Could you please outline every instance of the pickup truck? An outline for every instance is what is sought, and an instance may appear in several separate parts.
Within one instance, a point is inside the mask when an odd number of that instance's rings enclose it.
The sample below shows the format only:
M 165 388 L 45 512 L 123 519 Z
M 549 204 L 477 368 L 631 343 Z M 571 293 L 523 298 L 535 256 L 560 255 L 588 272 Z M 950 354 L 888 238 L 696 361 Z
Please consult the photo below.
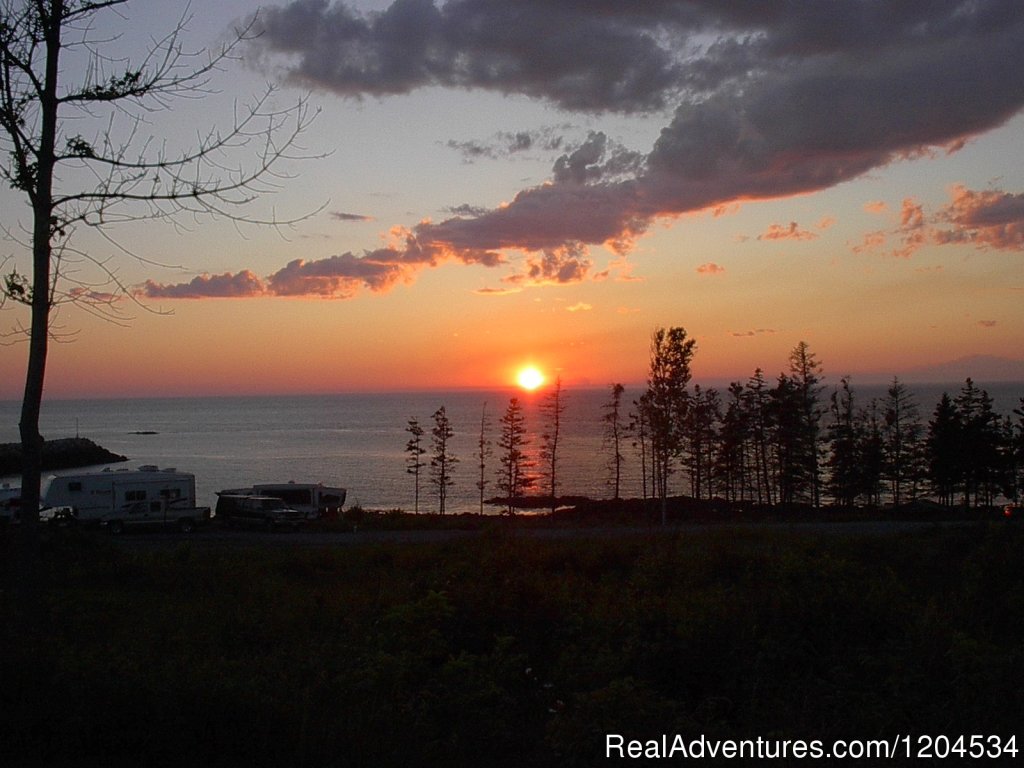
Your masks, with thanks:
M 184 533 L 191 533 L 199 526 L 208 522 L 211 518 L 211 511 L 209 507 L 198 507 L 191 504 L 187 498 L 169 500 L 163 499 L 137 502 L 125 506 L 116 512 L 106 515 L 100 519 L 100 525 L 111 533 L 118 534 L 130 529 L 157 528 L 172 528 Z
M 305 519 L 304 514 L 287 506 L 283 500 L 274 497 L 253 495 L 220 495 L 217 502 L 215 517 L 229 526 L 237 524 L 259 527 L 268 531 L 279 529 L 297 530 Z

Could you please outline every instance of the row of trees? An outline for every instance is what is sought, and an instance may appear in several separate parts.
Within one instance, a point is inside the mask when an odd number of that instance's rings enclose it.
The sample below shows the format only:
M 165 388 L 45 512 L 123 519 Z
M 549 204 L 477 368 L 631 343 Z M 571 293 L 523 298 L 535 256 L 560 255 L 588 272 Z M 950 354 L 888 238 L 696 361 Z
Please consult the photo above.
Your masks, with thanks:
M 840 507 L 898 505 L 927 496 L 944 504 L 991 505 L 998 496 L 1016 499 L 1024 480 L 1024 400 L 1010 418 L 996 413 L 992 397 L 969 378 L 955 397 L 945 393 L 926 422 L 911 390 L 895 377 L 882 397 L 860 402 L 848 376 L 827 392 L 821 363 L 804 341 L 790 352 L 787 369 L 771 382 L 759 368 L 744 382 L 732 382 L 724 392 L 691 384 L 691 365 L 697 346 L 682 327 L 660 328 L 652 334 L 647 388 L 628 408 L 623 384 L 612 384 L 601 416 L 610 496 L 621 499 L 625 465 L 635 462 L 631 476 L 639 476 L 642 497 L 659 500 L 664 518 L 669 496 L 684 494 L 700 499 L 773 506 L 833 504 Z M 566 397 L 560 379 L 546 393 L 540 407 L 543 428 L 538 452 L 531 452 L 523 405 L 512 397 L 500 419 L 496 447 L 489 438 L 486 403 L 482 409 L 475 454 L 480 511 L 485 505 L 495 446 L 498 463 L 493 485 L 511 515 L 517 499 L 533 492 L 555 508 L 562 485 L 560 465 Z M 429 436 L 415 419 L 408 423 L 407 470 L 414 478 L 414 508 L 419 513 L 423 476 L 432 488 L 439 512 L 444 515 L 458 457 L 452 452 L 452 428 L 444 406 L 435 411 Z
M 628 426 L 642 463 L 643 493 L 664 501 L 668 496 L 670 476 L 679 471 L 688 481 L 688 494 L 699 499 L 718 498 L 769 505 L 821 505 L 826 498 L 838 506 L 897 504 L 929 495 L 946 504 L 991 505 L 997 496 L 1017 499 L 1024 465 L 1024 399 L 1012 418 L 997 414 L 991 396 L 968 379 L 957 396 L 943 395 L 928 423 L 922 421 L 919 405 L 907 387 L 895 377 L 883 397 L 859 404 L 849 378 L 845 376 L 826 399 L 821 363 L 804 341 L 790 352 L 788 369 L 770 384 L 760 368 L 745 382 L 732 382 L 724 397 L 716 390 L 690 386 L 690 366 L 696 347 L 683 328 L 658 329 L 652 336 L 648 387 L 635 403 Z M 622 459 L 616 447 L 613 454 L 616 474 Z M 613 385 L 611 403 L 616 403 L 619 385 Z
M 516 501 L 530 491 L 542 480 L 545 484 L 544 494 L 550 499 L 552 510 L 556 502 L 560 479 L 558 472 L 563 419 L 566 403 L 560 377 L 545 396 L 540 408 L 545 424 L 539 454 L 540 474 L 535 472 L 539 465 L 526 450 L 530 443 L 523 406 L 517 397 L 511 398 L 501 419 L 497 446 L 499 450 L 499 467 L 495 476 L 497 490 L 506 503 L 506 513 L 514 514 Z M 438 514 L 446 514 L 448 492 L 453 483 L 453 470 L 460 460 L 452 450 L 453 429 L 444 405 L 433 414 L 428 447 L 426 443 L 426 432 L 416 419 L 410 419 L 405 430 L 411 435 L 406 445 L 406 471 L 414 477 L 414 512 L 420 512 L 421 487 L 424 477 L 435 493 Z M 475 455 L 478 473 L 475 485 L 479 493 L 479 511 L 483 513 L 487 489 L 491 487 L 488 478 L 489 460 L 494 451 L 488 433 L 487 403 L 483 404 Z M 423 460 L 429 452 L 429 461 Z

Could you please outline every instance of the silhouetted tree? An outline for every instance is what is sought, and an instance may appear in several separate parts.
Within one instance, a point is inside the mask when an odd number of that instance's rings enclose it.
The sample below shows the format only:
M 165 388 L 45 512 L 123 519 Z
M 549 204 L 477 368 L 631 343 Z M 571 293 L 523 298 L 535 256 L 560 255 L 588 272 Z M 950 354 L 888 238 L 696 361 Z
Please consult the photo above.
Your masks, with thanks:
M 690 363 L 694 354 L 696 342 L 688 337 L 683 327 L 673 327 L 668 329 L 660 328 L 655 331 L 651 341 L 646 413 L 650 432 L 655 485 L 654 491 L 661 504 L 662 524 L 667 522 L 668 480 L 682 448 L 683 428 L 689 402 L 688 384 L 691 378 Z
M 999 418 L 995 412 L 992 399 L 986 391 L 977 387 L 969 377 L 954 401 L 956 413 L 960 428 L 960 463 L 965 504 L 981 504 L 991 504 L 994 496 L 1002 486 L 1004 459 L 1002 448 L 1003 436 Z
M 624 433 L 623 415 L 621 410 L 624 387 L 621 383 L 615 383 L 611 385 L 610 399 L 601 406 L 604 412 L 602 417 L 603 427 L 603 442 L 606 449 L 609 453 L 608 463 L 609 477 L 609 484 L 613 492 L 613 499 L 618 500 L 620 496 L 622 467 L 624 459 L 621 446 Z
M 558 376 L 552 388 L 545 395 L 541 405 L 541 412 L 546 423 L 546 429 L 542 436 L 542 443 L 540 456 L 544 467 L 543 475 L 548 480 L 548 491 L 550 499 L 550 508 L 553 513 L 557 504 L 559 444 L 561 437 L 562 418 L 566 407 L 566 403 L 562 388 L 561 376 Z
M 922 476 L 921 459 L 922 455 L 921 442 L 923 430 L 916 401 L 906 385 L 895 378 L 887 389 L 884 404 L 884 423 L 882 434 L 885 462 L 885 476 L 889 483 L 890 493 L 894 504 L 898 506 L 904 500 L 905 491 L 909 490 L 911 498 L 915 498 L 918 485 Z
M 685 438 L 686 464 L 690 478 L 691 494 L 695 499 L 711 498 L 713 494 L 714 480 L 714 468 L 718 437 L 718 424 L 721 418 L 720 397 L 715 389 L 704 389 L 696 385 L 687 410 L 683 426 Z
M 498 487 L 507 500 L 507 513 L 511 515 L 515 510 L 515 500 L 536 482 L 528 473 L 530 462 L 524 451 L 529 442 L 526 436 L 524 412 L 518 398 L 512 397 L 500 421 L 501 425 L 498 446 L 501 451 L 499 458 L 501 467 L 498 476 Z
M 407 466 L 406 471 L 414 476 L 414 513 L 419 514 L 420 482 L 421 471 L 427 464 L 421 459 L 427 450 L 421 445 L 424 431 L 417 420 L 413 419 L 408 422 L 406 430 L 411 436 L 406 445 L 406 451 L 408 455 L 406 461 Z
M 1012 459 L 1010 464 L 1008 497 L 1016 500 L 1020 500 L 1021 490 L 1024 486 L 1024 398 L 1020 398 L 1018 407 L 1013 410 L 1014 419 L 1011 423 L 1010 446 Z
M 729 400 L 722 418 L 719 436 L 719 444 L 716 460 L 717 485 L 723 497 L 729 501 L 746 501 L 752 485 L 750 474 L 754 454 L 752 414 L 747 391 L 741 382 L 732 382 L 728 387 Z
M 960 445 L 962 429 L 955 405 L 947 393 L 943 393 L 928 424 L 927 443 L 928 470 L 933 492 L 937 495 L 941 504 L 952 505 L 962 477 L 960 462 Z
M 650 442 L 649 414 L 650 406 L 648 393 L 644 393 L 639 399 L 633 401 L 633 409 L 630 415 L 630 431 L 633 436 L 632 444 L 639 454 L 641 470 L 641 482 L 642 498 L 646 504 L 648 493 Z M 653 493 L 654 484 L 651 476 L 652 481 L 650 487 Z
M 235 122 L 225 130 L 200 133 L 194 147 L 175 156 L 167 153 L 167 144 L 151 134 L 152 114 L 167 109 L 174 99 L 201 97 L 211 92 L 210 80 L 251 34 L 244 28 L 217 51 L 204 56 L 187 52 L 181 39 L 185 21 L 154 43 L 138 67 L 117 49 L 118 38 L 104 39 L 95 32 L 104 11 L 118 13 L 127 0 L 2 0 L 0 10 L 0 174 L 28 205 L 33 220 L 24 229 L 31 255 L 31 267 L 25 274 L 15 267 L 3 278 L 2 297 L 29 306 L 28 355 L 20 421 L 23 456 L 21 533 L 29 551 L 36 551 L 42 450 L 39 422 L 53 309 L 69 301 L 101 314 L 114 311 L 110 293 L 75 275 L 89 261 L 106 283 L 122 290 L 112 269 L 102 260 L 84 253 L 72 243 L 77 227 L 100 229 L 109 240 L 111 226 L 130 220 L 217 216 L 254 221 L 244 215 L 247 205 L 274 187 L 265 181 L 280 181 L 279 161 L 294 157 L 295 141 L 309 121 L 305 103 L 283 110 L 273 106 L 273 88 L 238 113 Z
M 852 508 L 862 491 L 862 462 L 861 447 L 864 436 L 862 425 L 857 418 L 853 391 L 848 377 L 842 377 L 839 388 L 835 389 L 830 397 L 832 421 L 828 428 L 830 440 L 829 475 L 829 491 L 838 505 Z
M 747 402 L 753 448 L 753 459 L 755 478 L 755 489 L 756 499 L 759 504 L 774 504 L 775 497 L 772 479 L 774 475 L 772 458 L 769 449 L 769 440 L 772 429 L 772 398 L 762 370 L 757 368 L 746 384 Z
M 819 403 L 821 390 L 821 365 L 806 342 L 800 341 L 789 355 L 789 378 L 793 385 L 792 396 L 787 402 L 796 409 L 797 442 L 792 446 L 795 452 L 791 455 L 793 462 L 792 467 L 798 474 L 791 489 L 817 507 L 820 502 L 819 438 L 821 411 Z
M 488 484 L 486 478 L 487 460 L 492 452 L 491 444 L 487 437 L 487 403 L 485 402 L 482 407 L 481 412 L 480 429 L 477 444 L 477 455 L 479 476 L 476 482 L 476 487 L 479 493 L 479 513 L 483 514 L 484 509 L 485 491 Z
M 452 471 L 459 460 L 451 451 L 450 443 L 454 433 L 444 405 L 433 414 L 434 425 L 431 431 L 432 440 L 431 469 L 431 482 L 437 491 L 438 499 L 438 512 L 443 516 L 446 512 L 446 502 L 449 488 L 453 485 Z

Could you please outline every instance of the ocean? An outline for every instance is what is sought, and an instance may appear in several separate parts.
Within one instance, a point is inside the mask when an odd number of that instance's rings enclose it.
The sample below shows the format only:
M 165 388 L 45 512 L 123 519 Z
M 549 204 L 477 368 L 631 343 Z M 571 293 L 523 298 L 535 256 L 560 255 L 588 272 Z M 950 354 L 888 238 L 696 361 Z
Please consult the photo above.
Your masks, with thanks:
M 488 424 L 486 434 L 493 451 L 485 469 L 486 497 L 497 496 L 499 421 L 513 395 L 524 405 L 528 438 L 527 452 L 536 460 L 547 428 L 539 408 L 543 393 L 465 391 L 251 397 L 148 398 L 117 400 L 52 400 L 44 403 L 40 432 L 49 439 L 80 435 L 131 459 L 117 469 L 151 465 L 195 473 L 198 503 L 215 505 L 217 491 L 262 482 L 316 482 L 348 488 L 346 507 L 356 505 L 371 509 L 414 509 L 413 477 L 406 470 L 407 423 L 415 418 L 425 430 L 424 447 L 428 448 L 433 412 L 444 405 L 453 429 L 452 451 L 459 460 L 448 495 L 447 512 L 479 512 L 477 445 L 484 408 Z M 603 406 L 610 398 L 610 389 L 567 389 L 559 449 L 559 494 L 609 497 L 609 452 L 603 444 Z M 999 411 L 1009 415 L 1024 395 L 1024 384 L 1000 383 L 980 385 L 991 394 Z M 923 422 L 929 418 L 943 390 L 955 396 L 962 384 L 913 385 Z M 621 495 L 642 495 L 639 458 L 626 438 Z M 0 442 L 18 442 L 19 403 L 0 400 Z M 429 484 L 429 465 L 421 473 L 420 512 L 437 511 L 436 492 Z M 855 395 L 861 406 L 884 394 L 884 386 L 856 386 Z M 628 389 L 623 397 L 624 421 L 641 391 Z M 485 506 L 485 513 L 500 513 L 500 507 Z M 16 486 L 18 477 L 0 478 Z

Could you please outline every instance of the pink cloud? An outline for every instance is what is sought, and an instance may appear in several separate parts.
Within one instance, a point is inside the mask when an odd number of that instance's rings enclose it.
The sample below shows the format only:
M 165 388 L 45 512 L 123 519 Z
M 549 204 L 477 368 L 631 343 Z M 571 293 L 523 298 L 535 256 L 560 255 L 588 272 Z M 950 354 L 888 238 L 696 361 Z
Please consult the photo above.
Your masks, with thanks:
M 266 283 L 249 270 L 243 270 L 235 274 L 227 273 L 216 275 L 205 274 L 197 276 L 187 283 L 171 284 L 160 284 L 148 279 L 136 293 L 148 298 L 183 299 L 218 298 L 247 298 L 265 295 L 267 291 Z
M 958 185 L 952 188 L 953 202 L 938 215 L 939 220 L 951 224 L 953 228 L 936 232 L 936 240 L 941 244 L 969 242 L 983 248 L 1020 251 L 1024 249 L 1024 193 L 1013 194 L 997 190 L 977 192 Z
M 697 267 L 696 271 L 698 274 L 707 275 L 717 275 L 722 274 L 727 270 L 723 267 L 713 262 L 708 262 Z
M 819 235 L 808 230 L 800 230 L 796 222 L 790 222 L 788 226 L 776 224 L 771 224 L 767 230 L 762 234 L 758 236 L 757 240 L 807 240 L 816 239 Z

